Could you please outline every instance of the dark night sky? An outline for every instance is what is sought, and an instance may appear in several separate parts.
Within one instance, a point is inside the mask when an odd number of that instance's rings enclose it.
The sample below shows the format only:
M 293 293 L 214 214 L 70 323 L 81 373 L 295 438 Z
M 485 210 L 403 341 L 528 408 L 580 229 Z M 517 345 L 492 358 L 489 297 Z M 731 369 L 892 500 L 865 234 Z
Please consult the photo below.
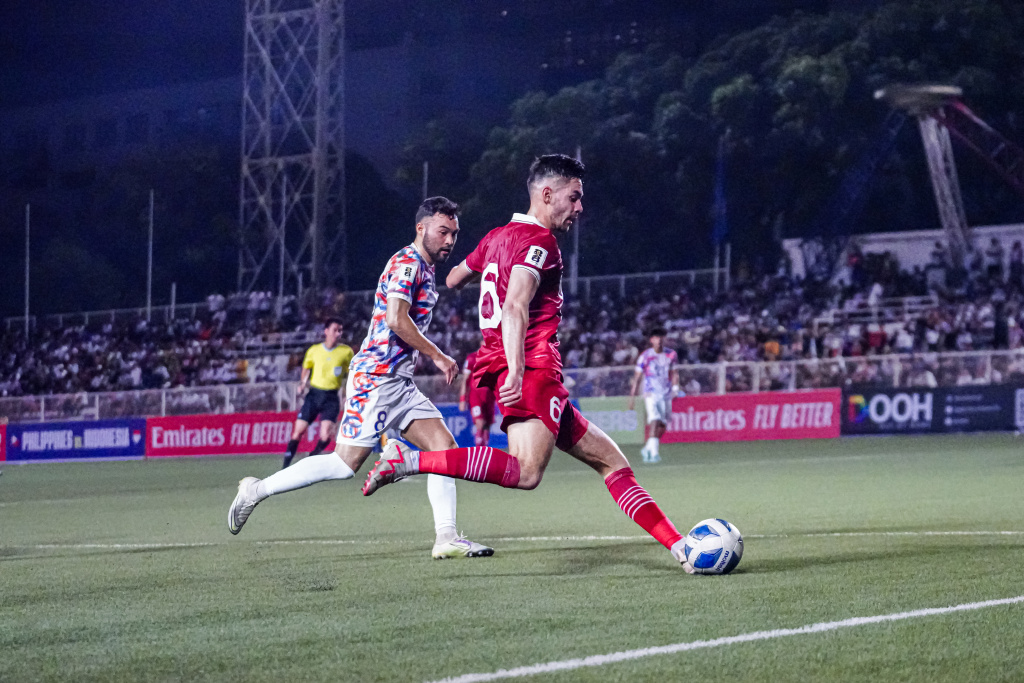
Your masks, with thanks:
M 133 88 L 221 77 L 238 73 L 241 66 L 244 17 L 243 2 L 212 0 L 0 0 L 0 105 L 4 108 Z
M 238 74 L 241 69 L 244 19 L 244 0 L 0 0 L 0 109 L 143 87 L 219 78 Z M 352 31 L 352 14 L 359 13 L 367 30 L 378 31 L 393 24 L 396 15 L 424 14 L 424 4 L 418 0 L 402 11 L 403 0 L 350 0 L 347 11 Z M 472 0 L 473 11 L 461 19 L 471 31 L 475 23 L 473 12 L 496 13 L 501 4 L 491 0 Z M 621 0 L 570 0 L 566 3 L 598 11 Z M 746 0 L 718 0 L 714 7 L 740 13 Z M 451 11 L 461 0 L 431 1 L 433 12 Z M 857 7 L 874 0 L 830 0 L 833 7 Z M 682 0 L 644 0 L 665 10 Z M 572 11 L 562 15 L 567 26 L 572 26 Z M 514 8 L 519 0 L 510 0 L 507 5 Z

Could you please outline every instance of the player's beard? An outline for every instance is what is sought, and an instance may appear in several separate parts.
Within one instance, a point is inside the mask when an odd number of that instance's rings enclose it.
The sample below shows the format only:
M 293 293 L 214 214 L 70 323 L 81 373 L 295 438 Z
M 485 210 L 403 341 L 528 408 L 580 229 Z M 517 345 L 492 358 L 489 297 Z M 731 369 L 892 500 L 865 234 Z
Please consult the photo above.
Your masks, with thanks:
M 444 243 L 436 244 L 432 239 L 425 235 L 423 243 L 424 248 L 434 263 L 444 263 L 450 255 L 452 247 L 445 247 Z

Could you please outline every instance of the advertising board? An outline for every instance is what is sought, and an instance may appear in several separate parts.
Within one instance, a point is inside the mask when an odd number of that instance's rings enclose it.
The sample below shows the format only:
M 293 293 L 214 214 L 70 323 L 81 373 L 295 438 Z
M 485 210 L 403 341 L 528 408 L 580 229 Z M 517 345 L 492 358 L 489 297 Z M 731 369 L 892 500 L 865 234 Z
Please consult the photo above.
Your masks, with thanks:
M 441 413 L 447 426 L 452 433 L 460 447 L 471 447 L 475 445 L 472 427 L 472 422 L 468 413 L 459 410 L 459 405 L 455 403 L 441 403 L 436 405 Z M 508 447 L 507 435 L 499 429 L 503 417 L 495 408 L 495 416 L 491 424 L 489 446 L 504 449 Z
M 136 459 L 144 456 L 146 421 L 143 417 L 113 420 L 41 423 L 19 425 L 15 424 L 7 425 L 4 441 L 6 445 L 6 461 L 38 461 L 98 459 Z
M 836 388 L 810 391 L 730 394 L 679 397 L 673 400 L 673 411 L 668 429 L 661 439 L 665 443 L 823 438 L 837 438 L 840 433 L 840 414 L 841 392 Z
M 1020 429 L 1024 421 L 1024 389 L 1008 385 L 993 386 L 969 386 L 938 388 L 874 389 L 851 389 L 844 392 L 842 426 L 844 435 L 963 432 Z
M 284 453 L 291 436 L 295 417 L 295 412 L 263 412 L 257 413 L 216 414 L 149 418 L 147 422 L 145 452 L 147 457 L 228 455 Z M 300 443 L 299 451 L 308 452 L 314 448 L 318 438 L 319 421 L 309 426 Z
M 0 462 L 6 461 L 6 433 L 7 425 L 4 423 L 0 423 Z
M 150 418 L 147 422 L 145 450 L 148 457 L 164 457 L 260 454 L 284 453 L 291 435 L 295 417 L 293 412 L 266 412 L 219 415 L 202 415 Z M 439 404 L 438 408 L 459 445 L 469 447 L 474 445 L 471 423 L 467 414 L 460 411 L 457 404 Z M 309 452 L 315 447 L 319 433 L 319 421 L 310 425 L 299 445 L 299 452 Z M 491 429 L 491 445 L 500 448 L 507 448 L 507 437 L 499 429 L 500 415 Z
M 628 409 L 628 397 L 600 397 L 598 398 L 581 398 L 578 402 L 580 410 L 586 418 L 604 431 L 619 445 L 638 445 L 644 443 L 644 426 L 643 397 L 637 397 L 635 409 Z

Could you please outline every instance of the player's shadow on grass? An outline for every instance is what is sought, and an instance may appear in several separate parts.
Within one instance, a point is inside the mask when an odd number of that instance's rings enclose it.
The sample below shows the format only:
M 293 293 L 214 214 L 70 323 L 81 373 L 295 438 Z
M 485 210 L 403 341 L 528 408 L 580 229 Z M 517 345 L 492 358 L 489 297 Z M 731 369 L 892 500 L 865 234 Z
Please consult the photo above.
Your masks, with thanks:
M 825 555 L 790 556 L 775 558 L 752 558 L 749 546 L 745 551 L 744 558 L 734 574 L 762 574 L 784 572 L 802 569 L 869 562 L 876 562 L 881 559 L 925 558 L 949 555 L 951 547 L 947 544 L 900 548 L 885 548 L 875 554 L 867 554 L 863 552 L 846 551 Z M 986 553 L 997 553 L 1001 551 L 1020 553 L 1020 545 L 1001 543 L 986 543 L 972 546 L 972 548 L 984 548 Z
M 142 548 L 83 548 L 77 549 L 72 547 L 62 548 L 13 548 L 0 548 L 0 562 L 21 560 L 60 559 L 73 559 L 98 556 L 119 556 L 129 554 L 158 553 L 164 553 L 172 551 L 185 551 L 210 550 L 215 549 L 216 545 L 207 545 L 205 546 L 177 546 Z
M 532 548 L 520 548 L 504 550 L 496 542 L 494 559 L 485 558 L 473 559 L 471 572 L 461 571 L 451 578 L 483 577 L 487 578 L 535 576 L 559 577 L 588 574 L 598 572 L 608 576 L 607 567 L 617 566 L 634 568 L 624 574 L 631 576 L 637 569 L 643 572 L 663 571 L 677 573 L 682 571 L 670 558 L 659 556 L 667 551 L 646 541 L 632 543 L 619 543 L 599 545 L 563 545 Z M 497 572 L 497 567 L 489 566 L 506 559 L 513 560 L 525 557 L 531 558 L 530 563 L 541 567 L 535 570 Z M 503 568 L 508 566 L 502 562 L 499 566 Z M 459 565 L 464 566 L 465 562 L 460 560 Z

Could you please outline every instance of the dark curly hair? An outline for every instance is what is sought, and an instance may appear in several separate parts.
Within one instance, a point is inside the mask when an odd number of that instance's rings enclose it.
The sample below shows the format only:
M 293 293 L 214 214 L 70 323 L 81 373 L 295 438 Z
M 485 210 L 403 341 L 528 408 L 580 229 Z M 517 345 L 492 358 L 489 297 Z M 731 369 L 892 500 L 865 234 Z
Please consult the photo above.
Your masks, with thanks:
M 420 205 L 416 213 L 415 222 L 417 224 L 427 217 L 433 216 L 440 213 L 450 218 L 455 218 L 460 207 L 458 204 L 447 198 L 442 196 L 436 196 L 425 199 Z

